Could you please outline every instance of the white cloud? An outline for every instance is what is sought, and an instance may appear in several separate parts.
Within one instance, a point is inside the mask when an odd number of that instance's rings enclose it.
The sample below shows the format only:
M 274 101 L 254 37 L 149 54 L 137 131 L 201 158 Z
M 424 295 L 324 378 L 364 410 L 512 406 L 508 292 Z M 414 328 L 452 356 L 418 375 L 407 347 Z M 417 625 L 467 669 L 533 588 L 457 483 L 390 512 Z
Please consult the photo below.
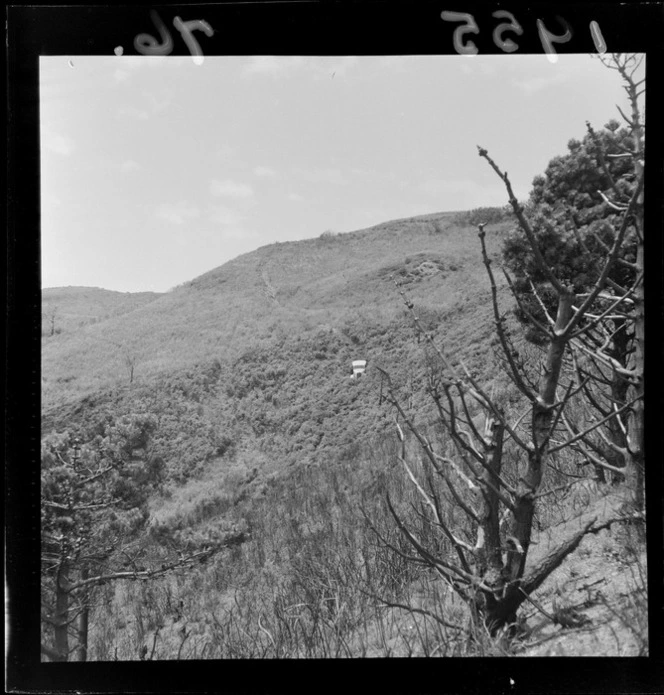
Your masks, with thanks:
M 113 77 L 116 82 L 124 82 L 129 78 L 131 73 L 129 71 L 118 68 L 113 72 Z
M 128 104 L 120 107 L 117 112 L 119 117 L 124 119 L 144 121 L 149 120 L 151 116 L 161 113 L 172 103 L 175 93 L 173 89 L 167 88 L 159 90 L 141 92 L 140 105 Z
M 297 56 L 250 56 L 244 68 L 245 74 L 262 74 L 275 76 L 283 74 L 287 71 L 302 66 L 304 62 L 304 58 Z
M 204 225 L 207 230 L 206 235 L 211 241 L 221 239 L 228 242 L 249 241 L 257 239 L 259 235 L 255 232 L 247 229 L 244 225 L 246 217 L 243 213 L 232 207 L 221 205 L 212 205 L 207 208 L 206 217 L 208 224 Z M 250 248 L 242 246 L 237 252 L 241 252 Z
M 137 70 L 144 68 L 155 68 L 166 65 L 167 56 L 123 56 L 116 56 L 113 60 L 116 67 L 113 76 L 116 82 L 124 82 L 130 78 Z M 174 57 L 168 57 L 169 66 L 179 63 L 183 60 L 181 57 Z
M 54 153 L 66 156 L 70 155 L 73 151 L 74 147 L 73 142 L 71 139 L 59 134 L 47 130 L 42 133 L 41 140 L 42 147 Z
M 129 159 L 122 162 L 120 166 L 121 171 L 126 172 L 130 172 L 139 170 L 142 168 L 140 164 L 134 160 Z
M 166 109 L 172 101 L 175 94 L 174 89 L 166 88 L 155 92 L 144 92 L 143 94 L 147 101 L 150 111 L 154 114 L 158 113 Z
M 343 185 L 349 182 L 344 173 L 339 168 L 331 167 L 327 167 L 325 168 L 312 169 L 304 170 L 300 170 L 299 173 L 305 180 L 315 183 L 326 183 L 338 185 Z
M 170 223 L 179 225 L 184 223 L 188 220 L 198 217 L 201 213 L 197 206 L 182 201 L 177 203 L 163 203 L 157 206 L 156 211 L 156 216 L 160 219 Z
M 430 199 L 435 199 L 441 205 L 441 209 L 457 210 L 488 206 L 501 206 L 507 203 L 505 188 L 499 183 L 484 184 L 468 179 L 430 179 L 419 185 L 419 189 Z M 515 192 L 518 198 L 527 195 L 527 189 L 522 190 L 516 185 Z M 404 188 L 409 188 L 408 184 L 404 184 Z
M 217 180 L 215 179 L 210 182 L 210 193 L 214 196 L 220 196 L 236 198 L 249 198 L 254 195 L 254 191 L 249 185 L 228 180 Z
M 526 61 L 522 59 L 510 60 L 504 63 L 507 69 L 502 72 L 503 80 L 509 75 L 509 82 L 526 94 L 534 94 L 548 88 L 561 86 L 566 87 L 573 84 L 577 84 L 584 74 L 589 76 L 593 67 L 591 58 L 587 55 L 559 55 L 555 63 L 549 62 L 550 55 L 537 55 Z
M 404 70 L 404 56 L 388 55 L 384 56 L 378 56 L 378 65 L 382 68 L 388 69 L 393 71 L 397 70 L 401 72 Z
M 118 110 L 118 114 L 121 118 L 125 118 L 137 120 L 148 120 L 150 116 L 148 112 L 142 109 L 137 108 L 133 106 L 126 106 L 122 107 Z
M 494 57 L 481 56 L 469 54 L 460 57 L 460 68 L 463 73 L 468 75 L 483 76 L 495 76 L 500 67 Z
M 235 148 L 227 143 L 214 144 L 214 156 L 220 159 L 225 160 L 229 159 L 233 156 L 235 152 Z
M 50 191 L 43 191 L 41 199 L 41 204 L 42 210 L 46 209 L 50 207 L 54 208 L 58 208 L 62 207 L 62 201 L 60 197 Z
M 543 75 L 522 78 L 520 79 L 513 79 L 511 83 L 526 94 L 532 94 L 555 85 L 564 83 L 568 80 L 568 76 L 561 70 L 556 70 L 552 74 L 541 76 Z
M 476 190 L 479 186 L 476 182 L 469 180 L 453 179 L 455 180 L 431 179 L 421 184 L 420 188 L 426 193 L 432 195 L 443 195 L 463 193 Z
M 291 193 L 287 196 L 289 200 L 295 202 L 301 202 L 305 200 L 305 198 L 301 195 L 297 193 Z
M 227 206 L 215 205 L 210 207 L 209 217 L 210 221 L 226 226 L 230 224 L 230 226 L 239 224 L 244 218 L 244 216 L 236 210 Z
M 277 74 L 282 71 L 283 67 L 276 57 L 272 56 L 254 56 L 249 58 L 247 63 L 244 68 L 244 73 L 251 73 Z
M 270 178 L 272 177 L 276 177 L 276 172 L 272 168 L 265 166 L 259 166 L 254 167 L 253 173 L 258 177 L 266 177 Z
M 259 236 L 256 232 L 250 231 L 242 227 L 231 225 L 229 225 L 222 230 L 221 235 L 225 240 L 254 240 L 259 238 Z
M 335 76 L 342 76 L 359 62 L 357 56 L 318 56 L 314 57 L 292 56 L 250 56 L 244 66 L 244 73 L 249 75 L 256 74 L 276 77 L 285 75 L 298 69 L 305 69 L 316 78 L 320 79 Z

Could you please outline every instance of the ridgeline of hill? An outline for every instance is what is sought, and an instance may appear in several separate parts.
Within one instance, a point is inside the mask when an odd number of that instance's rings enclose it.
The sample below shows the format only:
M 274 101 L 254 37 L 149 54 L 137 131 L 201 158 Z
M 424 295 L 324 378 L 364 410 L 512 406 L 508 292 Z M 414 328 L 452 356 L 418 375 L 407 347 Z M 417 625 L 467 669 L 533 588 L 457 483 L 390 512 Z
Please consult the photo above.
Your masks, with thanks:
M 150 292 L 117 292 L 94 287 L 60 287 L 44 289 L 42 301 L 42 335 L 47 336 L 65 332 L 69 333 L 84 326 L 125 314 L 159 297 L 160 293 Z
M 467 213 L 441 213 L 380 224 L 366 230 L 302 241 L 272 244 L 241 256 L 165 294 L 128 295 L 87 288 L 44 289 L 44 306 L 58 306 L 57 314 L 63 318 L 60 332 L 44 335 L 42 355 L 42 431 L 88 428 L 100 419 L 145 411 L 159 416 L 163 457 L 174 480 L 184 481 L 218 458 L 241 452 L 270 461 L 269 469 L 334 458 L 349 446 L 377 437 L 391 425 L 391 415 L 380 402 L 380 377 L 374 366 L 385 368 L 408 393 L 412 407 L 420 409 L 426 372 L 426 355 L 391 277 L 406 290 L 421 320 L 453 357 L 460 357 L 486 381 L 492 380 L 492 319 L 488 287 L 474 224 Z M 489 226 L 489 248 L 496 255 L 509 221 Z M 352 359 L 366 359 L 370 362 L 363 380 L 350 380 Z
M 130 295 L 86 288 L 44 289 L 44 305 L 57 305 L 63 320 L 61 332 L 44 336 L 42 356 L 42 431 L 80 428 L 106 416 L 148 411 L 160 416 L 165 460 L 176 479 L 185 480 L 230 447 L 265 452 L 274 467 L 329 457 L 353 443 L 381 434 L 390 421 L 385 408 L 379 407 L 380 387 L 376 364 L 385 369 L 416 398 L 423 393 L 426 354 L 391 278 L 395 277 L 414 303 L 420 319 L 444 345 L 450 356 L 461 357 L 486 380 L 492 379 L 492 324 L 488 284 L 480 256 L 476 229 L 466 215 L 443 213 L 385 223 L 363 231 L 270 245 L 241 256 L 165 294 Z M 496 254 L 508 221 L 489 227 L 489 249 Z M 350 379 L 352 359 L 368 359 L 369 367 L 360 383 Z M 74 316 L 88 318 L 76 324 Z

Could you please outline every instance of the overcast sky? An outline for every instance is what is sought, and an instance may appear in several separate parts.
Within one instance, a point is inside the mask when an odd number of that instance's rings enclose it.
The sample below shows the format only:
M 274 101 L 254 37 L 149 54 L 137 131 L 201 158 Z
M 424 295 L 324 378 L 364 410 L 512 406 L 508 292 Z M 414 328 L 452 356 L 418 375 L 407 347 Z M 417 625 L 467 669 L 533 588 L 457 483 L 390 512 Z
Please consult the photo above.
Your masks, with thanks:
M 508 172 L 518 197 L 526 198 L 533 179 L 555 155 L 565 153 L 568 139 L 584 137 L 586 119 L 598 128 L 617 115 L 616 104 L 626 104 L 618 75 L 588 56 L 559 56 L 555 64 L 543 56 L 290 57 L 206 57 L 200 66 L 189 57 L 94 57 L 62 56 L 41 58 L 42 280 L 44 287 L 79 285 L 126 291 L 164 291 L 214 268 L 241 254 L 273 242 L 315 237 L 327 230 L 346 233 L 398 217 L 503 204 L 507 201 L 501 183 L 475 149 L 479 143 Z

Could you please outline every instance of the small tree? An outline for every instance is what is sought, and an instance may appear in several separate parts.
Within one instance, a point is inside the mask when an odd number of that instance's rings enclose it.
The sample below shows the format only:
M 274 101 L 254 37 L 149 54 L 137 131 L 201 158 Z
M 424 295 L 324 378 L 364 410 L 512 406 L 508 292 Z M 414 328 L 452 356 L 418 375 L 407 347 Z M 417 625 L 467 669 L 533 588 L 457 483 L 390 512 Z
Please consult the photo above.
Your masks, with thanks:
M 244 540 L 244 534 L 237 534 L 199 549 L 191 549 L 166 562 L 150 567 L 141 553 L 140 534 L 145 531 L 148 518 L 147 501 L 159 486 L 164 462 L 150 453 L 149 443 L 156 426 L 155 418 L 148 415 L 132 415 L 98 428 L 98 432 L 83 443 L 68 432 L 49 435 L 42 441 L 42 475 L 41 498 L 42 532 L 42 653 L 52 661 L 87 660 L 89 618 L 96 588 L 109 582 L 121 580 L 150 580 L 209 557 L 223 547 Z
M 619 109 L 627 128 L 612 120 L 599 132 L 587 124 L 588 133 L 582 142 L 570 140 L 567 155 L 552 159 L 543 176 L 535 178 L 527 210 L 537 240 L 546 263 L 558 276 L 571 282 L 578 296 L 588 292 L 603 258 L 612 244 L 616 230 L 643 172 L 644 130 L 638 104 L 644 82 L 635 78 L 642 61 L 635 55 L 614 55 L 601 61 L 621 74 L 631 108 L 629 117 Z M 595 466 L 599 480 L 604 480 L 604 471 L 609 470 L 617 481 L 624 478 L 622 470 L 627 463 L 637 507 L 643 508 L 643 322 L 643 193 L 634 204 L 620 253 L 606 280 L 608 290 L 597 298 L 601 313 L 587 317 L 592 324 L 587 332 L 573 341 L 576 352 L 575 368 L 588 380 L 583 389 L 587 420 L 608 418 L 606 425 L 591 436 L 581 438 L 577 447 Z M 513 286 L 521 301 L 516 315 L 528 326 L 528 339 L 541 341 L 542 335 L 528 317 L 532 316 L 545 323 L 547 314 L 555 312 L 555 298 L 523 232 L 519 225 L 504 244 L 503 256 L 507 266 L 515 275 Z M 623 407 L 629 398 L 635 404 L 620 417 L 608 417 L 618 408 Z
M 136 363 L 136 355 L 132 352 L 125 350 L 124 357 L 124 362 L 127 369 L 130 384 L 133 383 L 134 378 L 134 374 Z
M 69 433 L 48 435 L 42 442 L 42 484 L 41 495 L 42 531 L 43 623 L 52 636 L 52 645 L 43 644 L 43 652 L 53 660 L 69 660 L 73 648 L 78 650 L 78 658 L 85 661 L 87 654 L 87 625 L 93 587 L 103 582 L 109 560 L 117 550 L 130 541 L 147 520 L 147 495 L 159 476 L 160 462 L 143 453 L 155 424 L 153 418 L 139 417 L 125 419 L 84 444 Z M 75 647 L 70 648 L 70 638 L 76 634 Z
M 49 335 L 52 336 L 56 333 L 56 320 L 58 316 L 59 311 L 57 305 L 50 305 L 47 310 L 41 315 L 48 320 L 50 331 Z

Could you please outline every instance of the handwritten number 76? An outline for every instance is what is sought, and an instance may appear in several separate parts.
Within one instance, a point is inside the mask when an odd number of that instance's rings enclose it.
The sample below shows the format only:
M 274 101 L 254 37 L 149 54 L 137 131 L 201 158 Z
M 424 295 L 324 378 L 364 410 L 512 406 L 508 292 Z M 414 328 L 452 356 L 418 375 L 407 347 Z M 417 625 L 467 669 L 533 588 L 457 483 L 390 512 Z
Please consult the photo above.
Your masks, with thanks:
M 161 43 L 152 35 L 145 33 L 138 34 L 134 40 L 134 47 L 140 54 L 151 56 L 169 55 L 173 50 L 174 42 L 166 26 L 156 11 L 151 11 L 150 15 L 160 35 Z M 201 47 L 192 33 L 196 30 L 203 31 L 208 37 L 212 37 L 214 31 L 210 25 L 203 20 L 196 20 L 184 21 L 179 17 L 173 18 L 173 24 L 180 33 L 196 64 L 202 64 L 203 60 Z

